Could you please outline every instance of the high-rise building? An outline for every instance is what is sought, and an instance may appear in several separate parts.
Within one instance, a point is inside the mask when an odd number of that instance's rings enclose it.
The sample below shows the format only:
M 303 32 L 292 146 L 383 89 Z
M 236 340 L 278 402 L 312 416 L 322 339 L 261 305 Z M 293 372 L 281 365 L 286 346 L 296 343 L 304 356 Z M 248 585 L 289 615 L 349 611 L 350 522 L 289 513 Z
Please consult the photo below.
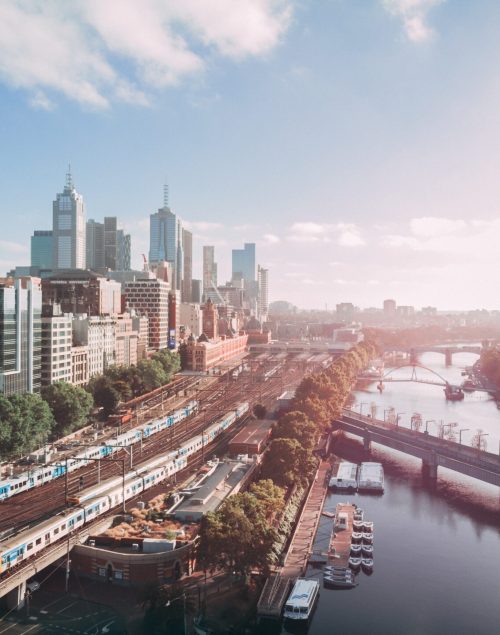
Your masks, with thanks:
M 130 270 L 131 249 L 131 239 L 129 234 L 125 234 L 124 230 L 118 228 L 118 221 L 116 217 L 105 217 L 103 223 L 92 220 L 87 221 L 86 230 L 86 239 L 87 243 L 86 252 L 87 268 L 92 270 L 99 271 L 106 269 L 113 271 L 126 271 Z
M 383 311 L 386 316 L 394 316 L 396 313 L 397 308 L 396 301 L 392 299 L 386 299 L 383 303 Z
M 40 279 L 27 277 L 15 280 L 9 279 L 0 280 L 0 393 L 7 395 L 39 392 L 41 385 L 41 320 L 42 298 Z
M 125 283 L 123 288 L 125 297 L 126 306 L 131 309 L 136 309 L 137 312 L 148 317 L 149 340 L 149 349 L 156 351 L 168 347 L 168 325 L 169 295 L 170 287 L 168 283 L 159 279 L 153 278 L 151 279 L 138 279 Z
M 53 264 L 53 234 L 52 230 L 35 230 L 34 234 L 31 238 L 31 267 L 36 267 L 42 269 L 51 269 Z
M 63 314 L 58 304 L 44 306 L 42 310 L 42 317 L 41 371 L 41 380 L 43 387 L 59 381 L 72 383 L 72 314 Z
M 233 279 L 241 278 L 246 283 L 256 281 L 256 258 L 255 243 L 245 243 L 243 249 L 232 249 L 232 275 Z
M 269 273 L 268 269 L 264 268 L 259 265 L 258 268 L 258 300 L 259 318 L 262 320 L 266 320 L 269 307 L 268 292 L 268 279 Z
M 182 302 L 192 302 L 192 233 L 184 228 L 182 229 L 183 266 L 182 295 Z
M 86 224 L 86 267 L 92 271 L 96 271 L 104 269 L 104 224 L 91 219 L 89 219 Z
M 182 227 L 180 219 L 166 205 L 159 209 L 158 212 L 150 215 L 150 239 L 149 262 L 153 264 L 163 261 L 167 261 L 171 264 L 173 271 L 173 280 L 172 288 L 180 290 L 182 286 L 183 272 L 184 263 L 182 241 Z
M 217 264 L 215 261 L 215 250 L 214 246 L 203 246 L 203 294 L 205 297 L 209 290 L 217 286 Z
M 57 194 L 56 199 L 53 203 L 53 269 L 86 269 L 86 236 L 84 204 L 82 195 L 77 192 L 73 184 L 71 172 L 68 171 L 66 182 L 63 192 Z
M 192 302 L 198 304 L 202 303 L 201 302 L 202 296 L 202 281 L 198 279 L 193 279 L 192 282 L 192 290 L 191 288 L 192 296 Z
M 92 271 L 78 270 L 64 270 L 42 280 L 43 300 L 44 305 L 60 304 L 62 312 L 76 314 L 86 314 L 91 316 L 102 315 L 115 315 L 121 313 L 121 284 L 115 280 L 111 280 Z

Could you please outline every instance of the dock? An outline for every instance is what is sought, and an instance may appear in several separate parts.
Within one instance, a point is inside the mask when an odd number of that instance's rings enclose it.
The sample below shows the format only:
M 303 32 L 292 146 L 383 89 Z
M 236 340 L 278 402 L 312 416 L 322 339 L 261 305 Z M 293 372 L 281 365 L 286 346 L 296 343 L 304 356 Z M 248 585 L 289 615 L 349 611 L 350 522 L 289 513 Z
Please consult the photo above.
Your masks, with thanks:
M 257 607 L 257 613 L 259 617 L 279 619 L 288 595 L 292 583 L 305 573 L 314 542 L 328 488 L 331 465 L 328 461 L 322 460 L 319 466 L 305 502 L 281 569 L 277 570 L 270 575 L 262 591 Z
M 328 551 L 328 564 L 340 567 L 347 568 L 349 561 L 351 546 L 351 540 L 353 529 L 353 519 L 355 508 L 354 504 L 346 503 L 338 503 L 336 509 L 336 519 L 333 528 Z M 339 523 L 340 518 L 344 521 Z

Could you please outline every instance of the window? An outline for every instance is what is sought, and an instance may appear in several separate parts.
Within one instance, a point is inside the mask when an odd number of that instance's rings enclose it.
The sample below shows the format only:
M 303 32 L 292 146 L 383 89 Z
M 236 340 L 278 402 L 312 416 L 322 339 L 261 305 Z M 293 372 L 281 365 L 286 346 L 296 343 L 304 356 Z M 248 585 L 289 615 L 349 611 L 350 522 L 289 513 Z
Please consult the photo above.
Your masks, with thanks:
M 38 538 L 37 540 L 36 538 L 35 545 L 37 546 L 41 544 L 42 540 L 42 538 Z

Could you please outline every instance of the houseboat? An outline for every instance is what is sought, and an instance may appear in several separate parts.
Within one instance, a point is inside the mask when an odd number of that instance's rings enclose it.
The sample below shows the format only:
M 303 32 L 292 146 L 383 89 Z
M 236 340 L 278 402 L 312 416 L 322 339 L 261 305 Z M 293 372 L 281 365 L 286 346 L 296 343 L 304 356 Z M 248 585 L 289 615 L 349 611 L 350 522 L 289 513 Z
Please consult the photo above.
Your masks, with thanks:
M 319 593 L 319 582 L 316 580 L 311 580 L 300 578 L 297 579 L 285 605 L 283 615 L 285 619 L 292 620 L 301 620 L 306 621 L 311 617 L 313 609 Z
M 384 490 L 384 472 L 382 464 L 373 462 L 363 462 L 360 467 L 358 477 L 358 490 L 371 491 L 377 493 L 382 493 Z
M 357 477 L 358 466 L 353 463 L 342 461 L 339 465 L 335 476 L 332 476 L 329 482 L 329 487 L 336 490 L 352 492 L 356 491 L 358 486 Z

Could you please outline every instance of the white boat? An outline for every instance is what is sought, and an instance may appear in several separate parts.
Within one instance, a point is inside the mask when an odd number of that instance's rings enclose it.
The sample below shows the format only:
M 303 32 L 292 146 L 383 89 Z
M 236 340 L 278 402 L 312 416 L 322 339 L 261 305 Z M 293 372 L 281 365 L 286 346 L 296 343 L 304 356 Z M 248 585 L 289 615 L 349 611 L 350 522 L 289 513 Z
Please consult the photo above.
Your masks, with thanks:
M 362 546 L 361 544 L 352 544 L 351 542 L 350 553 L 354 555 L 358 555 L 361 554 Z
M 382 493 L 384 490 L 384 471 L 381 463 L 369 462 L 363 462 L 360 467 L 358 477 L 358 490 L 371 491 L 377 493 Z
M 319 593 L 319 582 L 316 580 L 311 580 L 300 578 L 297 579 L 285 605 L 283 614 L 285 619 L 296 620 L 308 620 L 311 615 Z
M 361 566 L 361 558 L 359 557 L 351 556 L 349 559 L 348 564 L 349 562 L 349 567 L 354 570 L 358 570 Z
M 364 523 L 363 521 L 354 519 L 353 522 L 353 531 L 358 532 L 363 532 L 364 530 Z
M 373 545 L 362 545 L 361 547 L 361 551 L 364 557 L 372 557 L 373 555 Z
M 366 532 L 373 532 L 373 527 L 374 525 L 372 521 L 363 521 L 363 531 Z
M 374 570 L 373 569 L 374 563 L 373 558 L 363 557 L 361 560 L 361 566 L 365 572 L 370 573 Z
M 352 532 L 351 538 L 352 542 L 357 543 L 361 542 L 363 536 L 362 532 Z
M 355 509 L 353 515 L 353 520 L 360 521 L 364 520 L 363 519 L 364 512 L 363 511 L 361 508 L 355 507 Z
M 332 476 L 329 482 L 329 487 L 333 489 L 353 492 L 357 490 L 357 476 L 358 466 L 353 463 L 342 461 L 338 466 L 336 474 Z
M 362 543 L 371 545 L 373 542 L 373 534 L 371 533 L 362 533 Z
M 325 587 L 334 588 L 351 588 L 357 585 L 353 571 L 348 568 L 341 568 L 337 569 L 331 568 L 331 570 L 325 570 L 323 577 L 323 582 Z

